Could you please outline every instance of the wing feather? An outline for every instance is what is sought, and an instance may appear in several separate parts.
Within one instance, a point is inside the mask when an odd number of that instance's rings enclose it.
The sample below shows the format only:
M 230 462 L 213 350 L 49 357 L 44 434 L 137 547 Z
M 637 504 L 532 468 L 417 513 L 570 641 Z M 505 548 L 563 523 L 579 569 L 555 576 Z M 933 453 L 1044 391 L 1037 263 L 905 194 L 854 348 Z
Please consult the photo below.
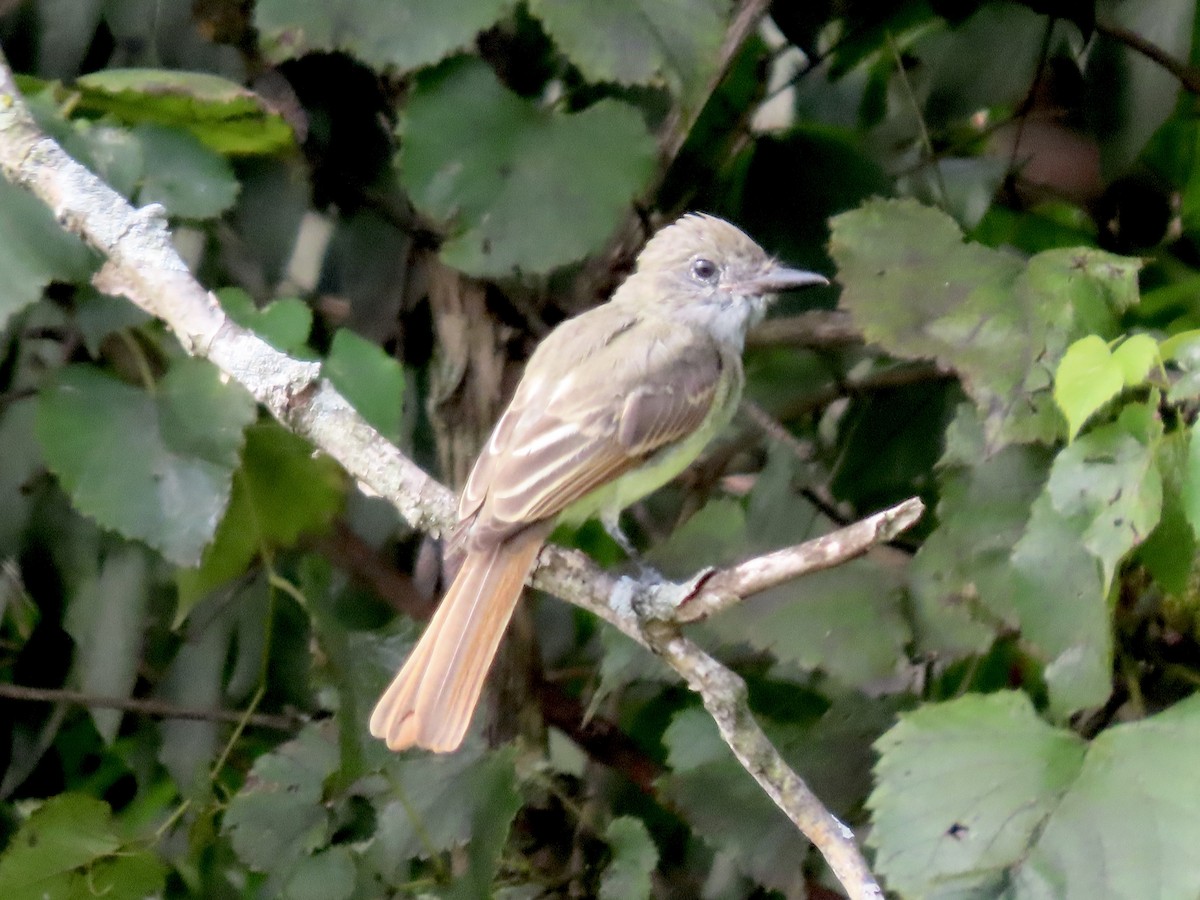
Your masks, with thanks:
M 712 411 L 725 363 L 717 345 L 703 333 L 660 318 L 623 318 L 601 332 L 602 338 L 580 351 L 575 341 L 575 360 L 560 352 L 545 361 L 558 364 L 535 366 L 534 361 L 478 460 L 463 494 L 459 515 L 470 520 L 467 539 L 476 547 L 501 540 L 533 522 L 552 518 L 580 499 L 698 429 Z M 539 354 L 563 349 L 545 346 L 539 348 Z M 599 350 L 612 348 L 598 359 Z

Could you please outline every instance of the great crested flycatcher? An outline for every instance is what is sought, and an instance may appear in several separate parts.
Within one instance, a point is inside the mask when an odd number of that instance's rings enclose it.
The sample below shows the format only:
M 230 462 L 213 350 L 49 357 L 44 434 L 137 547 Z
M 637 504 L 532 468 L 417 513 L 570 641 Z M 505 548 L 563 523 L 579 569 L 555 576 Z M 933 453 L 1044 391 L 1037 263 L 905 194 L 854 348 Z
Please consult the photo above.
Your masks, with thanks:
M 689 213 L 654 235 L 639 255 L 635 270 L 607 302 L 559 325 L 538 345 L 510 402 L 478 458 L 462 494 L 450 552 L 462 558 L 462 565 L 428 628 L 373 712 L 369 729 L 395 751 L 415 745 L 440 753 L 455 750 L 463 739 L 497 648 L 543 543 L 558 521 L 579 522 L 597 514 L 612 529 L 621 510 L 679 474 L 733 417 L 745 381 L 741 358 L 747 329 L 762 319 L 768 300 L 778 291 L 827 282 L 821 275 L 781 267 L 737 227 L 715 217 Z

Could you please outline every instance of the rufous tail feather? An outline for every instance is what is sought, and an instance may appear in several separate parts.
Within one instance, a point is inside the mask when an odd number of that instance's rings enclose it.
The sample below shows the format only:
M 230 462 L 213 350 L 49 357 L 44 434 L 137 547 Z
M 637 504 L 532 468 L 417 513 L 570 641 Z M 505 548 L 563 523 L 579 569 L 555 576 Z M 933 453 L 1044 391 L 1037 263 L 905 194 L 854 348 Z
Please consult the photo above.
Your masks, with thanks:
M 415 745 L 436 752 L 454 751 L 463 740 L 495 654 L 546 535 L 546 528 L 535 525 L 489 549 L 468 552 L 456 577 L 422 637 L 374 709 L 370 722 L 371 735 L 384 739 L 391 750 L 401 750 Z

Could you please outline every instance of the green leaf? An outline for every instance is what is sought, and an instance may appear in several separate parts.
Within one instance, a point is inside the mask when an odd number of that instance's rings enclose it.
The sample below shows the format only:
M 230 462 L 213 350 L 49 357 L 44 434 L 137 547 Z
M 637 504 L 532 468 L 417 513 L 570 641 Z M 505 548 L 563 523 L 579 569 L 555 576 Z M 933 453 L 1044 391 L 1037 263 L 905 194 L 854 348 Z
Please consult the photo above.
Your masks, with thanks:
M 1159 445 L 1156 464 L 1163 478 L 1163 503 L 1161 517 L 1157 527 L 1138 549 L 1137 558 L 1143 563 L 1163 589 L 1172 594 L 1183 595 L 1188 591 L 1191 572 L 1197 549 L 1197 535 L 1189 521 L 1185 502 L 1195 499 L 1190 496 L 1193 489 L 1188 484 L 1189 470 L 1190 433 L 1177 431 L 1165 435 Z
M 380 810 L 376 846 L 391 859 L 422 858 L 463 845 L 472 839 L 474 821 L 484 813 L 496 794 L 514 801 L 514 754 L 511 748 L 488 753 L 476 745 L 469 744 L 464 750 L 448 755 L 422 754 L 398 758 L 388 768 L 389 776 L 394 779 L 391 792 L 395 798 Z
M 120 900 L 136 900 L 160 894 L 165 883 L 165 867 L 154 855 L 125 845 L 115 832 L 110 809 L 103 801 L 78 794 L 65 793 L 50 799 L 37 809 L 19 828 L 0 859 L 0 880 L 6 900 L 66 900 L 98 896 Z
M 48 465 L 59 478 L 78 509 L 104 526 L 146 543 L 179 565 L 194 565 L 212 537 L 226 505 L 244 429 L 256 412 L 252 400 L 241 390 L 223 383 L 215 367 L 203 361 L 183 360 L 174 364 L 153 394 L 120 381 L 92 367 L 72 364 L 55 375 L 42 390 L 36 428 Z
M 794 583 L 779 586 L 756 596 L 753 602 L 740 604 L 707 623 L 706 627 L 726 641 L 745 641 L 754 647 L 771 652 L 778 660 L 825 672 L 843 684 L 856 686 L 874 683 L 893 674 L 911 638 L 895 572 L 871 560 L 857 560 L 830 570 L 811 573 Z
M 103 340 L 113 333 L 138 327 L 152 320 L 151 316 L 125 298 L 101 293 L 90 286 L 85 286 L 77 290 L 75 300 L 75 319 L 89 352 L 95 357 L 101 357 Z
M 1054 399 L 1068 421 L 1068 441 L 1073 441 L 1087 419 L 1105 404 L 1119 394 L 1125 385 L 1124 369 L 1114 358 L 1106 341 L 1095 335 L 1089 335 L 1073 343 L 1062 356 L 1055 374 Z
M 236 593 L 214 593 L 200 606 L 194 619 L 188 623 L 181 644 L 156 686 L 155 697 L 180 707 L 219 708 L 225 704 L 223 686 L 238 618 L 243 615 L 254 590 L 265 593 L 261 585 L 253 584 Z M 199 799 L 207 796 L 211 788 L 211 766 L 220 749 L 218 740 L 225 731 L 224 725 L 211 721 L 167 718 L 158 724 L 160 740 L 157 756 L 183 795 Z M 239 640 L 237 650 L 244 650 Z
M 223 309 L 236 323 L 251 330 L 281 352 L 306 358 L 312 354 L 306 343 L 312 330 L 313 314 L 309 306 L 297 298 L 282 298 L 274 300 L 262 308 L 258 308 L 248 293 L 241 288 L 225 288 L 218 291 L 217 295 Z
M 286 900 L 347 900 L 354 895 L 356 872 L 354 862 L 349 849 L 344 845 L 337 845 L 301 859 L 292 872 L 283 893 Z
M 733 563 L 744 554 L 746 547 L 746 528 L 745 513 L 740 503 L 730 499 L 717 499 L 707 503 L 681 526 L 675 529 L 667 540 L 656 545 L 647 556 L 649 563 L 670 577 L 685 578 L 695 574 L 698 567 L 697 560 L 704 560 L 703 565 L 719 566 Z
M 911 896 L 954 895 L 1000 896 L 1007 868 L 1020 862 L 1062 795 L 1068 790 L 1083 765 L 1086 744 L 1075 735 L 1052 728 L 1037 717 L 1024 694 L 1006 692 L 985 696 L 971 695 L 948 703 L 928 705 L 901 716 L 899 723 L 877 741 L 876 788 L 868 802 L 874 820 L 869 842 L 878 849 L 875 864 L 892 890 Z
M 95 696 L 129 697 L 135 684 L 142 655 L 142 642 L 148 599 L 149 583 L 145 551 L 137 546 L 126 545 L 115 549 L 103 562 L 98 573 L 81 585 L 71 597 L 64 623 L 76 646 L 74 680 L 82 691 Z M 123 715 L 119 709 L 89 707 L 88 711 L 103 739 L 110 744 L 116 736 Z
M 322 372 L 368 422 L 386 438 L 394 443 L 399 441 L 402 417 L 405 382 L 404 373 L 400 364 L 377 345 L 346 329 L 339 329 L 335 334 L 327 357 L 322 367 Z
M 1159 346 L 1159 352 L 1163 361 L 1173 361 L 1192 358 L 1200 355 L 1200 329 L 1191 329 L 1173 335 L 1163 340 Z M 1196 285 L 1200 287 L 1200 276 L 1196 281 Z
M 1052 711 L 1058 716 L 1105 700 L 1111 688 L 1112 638 L 1106 592 L 1097 558 L 1083 545 L 1084 524 L 1070 521 L 1053 506 L 1047 485 L 1053 459 L 1047 449 L 1029 446 L 1010 446 L 991 456 L 977 452 L 972 417 L 961 415 L 955 426 L 957 464 L 945 470 L 938 509 L 939 525 L 918 553 L 909 574 L 918 649 L 946 658 L 983 653 L 997 636 L 1009 630 L 1020 634 L 1023 652 L 1044 664 Z
M 1162 504 L 1162 481 L 1156 463 L 1157 445 L 1162 436 L 1162 426 L 1154 410 L 1144 405 L 1127 406 L 1117 423 L 1095 429 L 1061 452 L 1055 460 L 1046 489 L 1056 510 L 1080 528 L 1083 545 L 1103 564 L 1105 592 L 1111 583 L 1116 567 L 1129 551 L 1147 537 L 1158 523 Z
M 1110 695 L 1113 650 L 1107 595 L 1097 560 L 1082 544 L 1081 527 L 1055 510 L 1047 491 L 1036 500 L 1024 534 L 1013 550 L 1011 563 L 1014 574 L 1008 593 L 999 595 L 994 602 L 995 610 L 1021 632 L 1022 648 L 1043 663 L 1052 714 L 1063 719 L 1077 710 L 1102 704 Z
M 845 288 L 841 300 L 868 337 L 893 354 L 906 358 L 935 359 L 957 371 L 983 417 L 988 449 L 993 450 L 1008 441 L 1053 441 L 1061 428 L 1050 391 L 1051 375 L 1070 342 L 1084 334 L 1116 332 L 1115 314 L 1137 302 L 1136 261 L 1089 249 L 1053 250 L 1039 254 L 1026 263 L 1011 254 L 964 242 L 962 233 L 948 216 L 906 200 L 873 200 L 832 220 L 831 250 Z
M 428 217 L 447 224 L 448 236 L 440 251 L 446 263 L 478 277 L 505 277 L 518 273 L 544 273 L 578 260 L 601 245 L 653 173 L 657 150 L 639 114 L 631 107 L 611 99 L 601 100 L 581 112 L 567 115 L 539 107 L 506 90 L 483 61 L 460 57 L 417 76 L 402 125 L 401 174 L 416 206 Z
M 516 788 L 515 749 L 510 747 L 484 752 L 476 745 L 470 744 L 453 755 L 424 754 L 391 758 L 386 770 L 389 784 L 388 801 L 379 811 L 375 838 L 369 853 L 375 867 L 389 878 L 401 861 L 417 857 L 421 858 L 467 844 L 468 870 L 457 880 L 449 896 L 469 898 L 489 895 L 497 862 L 513 819 L 522 803 Z
M 982 652 L 991 644 L 1011 609 L 1006 599 L 1012 594 L 1014 574 L 1010 557 L 1026 528 L 1032 505 L 1044 488 L 1050 464 L 1050 454 L 1038 447 L 1010 446 L 990 456 L 972 453 L 969 464 L 945 468 L 941 480 L 937 517 L 939 525 L 919 549 L 909 572 L 916 644 L 923 651 L 947 658 Z
M 1099 734 L 1088 747 L 1083 767 L 1044 825 L 1037 841 L 1013 881 L 1017 896 L 1059 896 L 1068 898 L 1121 897 L 1188 897 L 1200 894 L 1200 872 L 1189 855 L 1200 840 L 1200 819 L 1194 813 L 1200 806 L 1200 780 L 1191 751 L 1200 739 L 1200 698 L 1193 697 L 1142 721 L 1119 725 Z
M 72 84 L 72 99 L 79 111 L 112 116 L 128 124 L 153 123 L 187 130 L 211 150 L 223 154 L 270 154 L 285 150 L 295 144 L 291 128 L 260 96 L 234 82 L 209 73 L 148 69 L 108 69 L 83 75 Z
M 1167 394 L 1168 403 L 1177 405 L 1200 398 L 1200 342 L 1195 333 L 1186 332 L 1178 336 L 1184 339 L 1177 342 L 1172 339 L 1164 342 L 1162 348 L 1163 359 L 1170 359 L 1181 372 L 1178 378 L 1173 379 Z
M 322 802 L 325 781 L 338 767 L 338 751 L 328 722 L 306 726 L 295 739 L 256 759 L 245 785 L 230 803 L 222 823 L 222 832 L 228 836 L 238 857 L 252 869 L 279 875 L 293 871 L 301 859 L 327 842 L 330 831 L 330 817 Z
M 143 172 L 145 164 L 144 146 L 128 129 L 103 122 L 94 122 L 87 120 L 72 121 L 74 131 L 66 133 L 62 138 L 65 149 L 91 169 L 115 190 L 127 198 L 132 198 Z M 123 300 L 128 306 L 129 300 Z
M 652 887 L 651 876 L 658 863 L 658 850 L 643 820 L 630 816 L 623 816 L 612 820 L 605 832 L 605 837 L 611 849 L 612 859 L 602 876 L 599 893 L 600 900 L 634 900 L 650 897 Z
M 49 210 L 40 200 L 0 177 L 0 328 L 4 327 L 11 316 L 39 299 L 44 288 L 53 281 L 80 282 L 88 278 L 95 265 L 93 256 L 78 238 L 64 232 Z
M 402 5 L 378 0 L 262 0 L 255 5 L 254 21 L 260 36 L 260 46 L 270 61 L 278 62 L 316 52 L 345 52 L 376 68 L 390 67 L 405 71 L 436 63 L 455 51 L 469 47 L 478 33 L 496 23 L 514 4 L 512 0 L 457 0 L 453 4 L 434 0 L 407 0 Z
M 143 146 L 144 164 L 138 200 L 140 204 L 160 203 L 172 216 L 196 219 L 214 218 L 229 208 L 237 197 L 239 183 L 229 163 L 186 131 L 155 124 L 142 124 L 133 131 Z
M 1184 471 L 1182 492 L 1183 510 L 1196 536 L 1200 539 L 1200 438 L 1197 438 L 1195 426 L 1188 433 L 1188 448 Z
M 1151 718 L 1110 728 L 1088 744 L 1069 731 L 1052 729 L 1038 719 L 1023 694 L 1003 693 L 984 697 L 972 696 L 910 712 L 878 742 L 877 788 L 870 800 L 874 823 L 870 841 L 879 849 L 875 864 L 893 890 L 911 896 L 1112 897 L 1187 897 L 1200 893 L 1200 871 L 1191 863 L 1191 849 L 1200 838 L 1200 820 L 1193 814 L 1200 802 L 1200 779 L 1190 753 L 1200 735 L 1200 698 L 1193 697 Z
M 1159 363 L 1159 345 L 1155 339 L 1145 334 L 1134 334 L 1120 344 L 1113 353 L 1113 358 L 1120 366 L 1126 386 L 1137 387 L 1145 383 L 1155 365 Z
M 241 468 L 236 472 L 228 508 L 197 568 L 178 572 L 179 603 L 176 615 L 176 624 L 186 618 L 193 605 L 209 591 L 242 574 L 259 553 L 294 545 L 302 535 L 322 532 L 341 507 L 344 497 L 344 480 L 339 466 L 326 456 L 314 456 L 309 443 L 269 421 L 248 427 Z
M 715 72 L 730 5 L 722 0 L 683 0 L 677 3 L 660 0 L 614 0 L 599 5 L 583 0 L 531 0 L 530 10 L 542 23 L 548 34 L 588 80 L 629 85 L 666 85 L 692 109 L 704 99 L 704 94 Z

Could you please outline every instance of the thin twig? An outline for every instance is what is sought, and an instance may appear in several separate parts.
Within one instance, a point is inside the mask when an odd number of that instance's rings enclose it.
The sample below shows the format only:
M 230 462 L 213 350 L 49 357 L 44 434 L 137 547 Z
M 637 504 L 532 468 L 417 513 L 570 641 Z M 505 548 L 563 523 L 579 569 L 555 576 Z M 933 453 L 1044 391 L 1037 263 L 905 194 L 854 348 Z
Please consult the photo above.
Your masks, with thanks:
M 720 571 L 706 579 L 699 591 L 680 606 L 675 619 L 680 622 L 690 622 L 711 616 L 756 594 L 806 575 L 840 565 L 862 555 L 875 546 L 890 541 L 917 522 L 925 510 L 923 503 L 917 498 L 910 499 L 845 527 L 798 545 L 773 552 Z
M 1096 31 L 1121 43 L 1159 65 L 1176 78 L 1187 91 L 1194 94 L 1200 94 L 1200 70 L 1177 59 L 1158 46 L 1137 33 L 1118 24 L 1104 19 L 1097 19 L 1095 25 Z
M 932 167 L 940 195 L 939 207 L 948 212 L 950 207 L 949 193 L 943 175 L 921 107 L 911 83 L 900 51 L 889 30 L 886 34 L 887 43 L 894 57 L 898 77 L 906 97 L 911 105 L 918 128 L 920 140 L 927 159 Z
M 849 314 L 841 310 L 814 310 L 791 316 L 769 319 L 751 330 L 747 337 L 747 348 L 785 346 L 813 349 L 834 349 L 863 343 L 864 338 L 861 330 L 855 326 Z
M 91 708 L 109 708 L 157 718 L 221 722 L 236 725 L 242 723 L 249 725 L 283 731 L 297 731 L 307 720 L 300 716 L 254 713 L 247 715 L 244 711 L 181 706 L 158 700 L 107 696 L 66 689 L 39 688 L 0 682 L 0 697 L 12 700 L 47 703 L 64 703 Z

